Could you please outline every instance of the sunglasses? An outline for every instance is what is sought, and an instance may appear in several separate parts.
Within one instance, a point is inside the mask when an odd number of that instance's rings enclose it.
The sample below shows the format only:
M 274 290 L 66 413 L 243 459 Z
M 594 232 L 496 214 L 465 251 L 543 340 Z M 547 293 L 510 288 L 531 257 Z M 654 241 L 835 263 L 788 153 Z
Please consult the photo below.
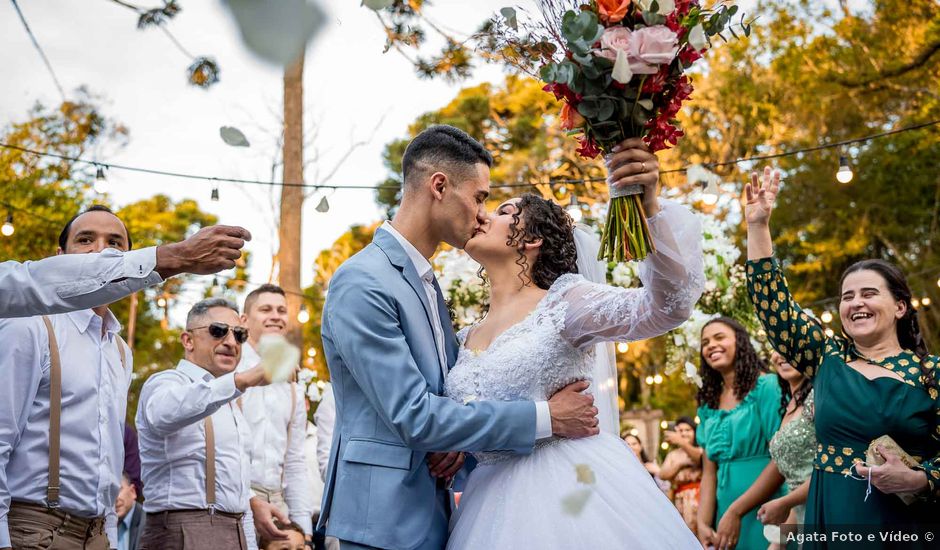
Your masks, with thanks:
M 216 339 L 225 339 L 230 329 L 237 343 L 242 344 L 247 341 L 249 333 L 247 328 L 238 326 L 230 327 L 228 324 L 220 322 L 214 322 L 210 324 L 211 325 L 189 328 L 190 331 L 201 329 L 208 329 L 209 335 Z

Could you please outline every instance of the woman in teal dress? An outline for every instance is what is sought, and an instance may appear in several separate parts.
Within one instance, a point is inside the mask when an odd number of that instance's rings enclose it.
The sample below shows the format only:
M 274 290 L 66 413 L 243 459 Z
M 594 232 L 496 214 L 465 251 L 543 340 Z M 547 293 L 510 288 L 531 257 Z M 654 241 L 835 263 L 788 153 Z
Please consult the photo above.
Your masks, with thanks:
M 844 532 L 848 526 L 876 534 L 874 541 L 865 540 L 866 548 L 898 548 L 897 542 L 880 538 L 892 529 L 912 533 L 938 522 L 940 487 L 940 406 L 935 369 L 939 359 L 927 353 L 911 301 L 911 292 L 900 270 L 886 261 L 866 260 L 852 265 L 842 277 L 839 311 L 844 336 L 827 337 L 822 327 L 805 313 L 792 298 L 778 261 L 773 257 L 769 221 L 779 187 L 779 176 L 766 168 L 762 182 L 755 173 L 746 189 L 748 234 L 748 289 L 773 346 L 807 377 L 813 379 L 815 398 L 815 426 L 818 443 L 807 501 L 804 531 L 812 536 L 802 548 L 857 548 L 859 543 L 833 536 L 833 530 Z M 919 463 L 914 467 L 905 466 L 895 454 L 882 447 L 877 450 L 887 461 L 883 466 L 867 467 L 865 454 L 872 441 L 886 434 Z M 903 548 L 934 548 L 937 541 L 927 541 L 921 532 L 918 541 L 904 543 Z M 906 505 L 899 494 L 915 495 L 916 500 Z
M 769 464 L 768 443 L 779 428 L 781 417 L 779 410 L 781 394 L 775 375 L 766 374 L 767 368 L 755 351 L 745 328 L 731 318 L 719 317 L 706 324 L 702 331 L 701 356 L 703 385 L 698 394 L 700 424 L 697 434 L 698 443 L 704 450 L 700 505 L 698 515 L 698 535 L 704 546 L 756 549 L 766 548 L 767 542 L 763 535 L 763 527 L 756 515 L 756 507 L 743 514 L 727 513 L 732 503 L 747 490 Z

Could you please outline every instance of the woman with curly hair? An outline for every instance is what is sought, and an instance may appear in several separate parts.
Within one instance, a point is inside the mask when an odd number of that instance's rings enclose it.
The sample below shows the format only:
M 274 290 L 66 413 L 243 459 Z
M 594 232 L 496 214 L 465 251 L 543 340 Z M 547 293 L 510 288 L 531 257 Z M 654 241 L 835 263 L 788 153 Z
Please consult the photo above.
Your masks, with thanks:
M 700 425 L 696 437 L 704 452 L 698 523 L 698 537 L 705 546 L 712 545 L 719 549 L 739 547 L 750 550 L 767 547 L 762 528 L 753 505 L 742 508 L 739 499 L 770 464 L 768 444 L 780 426 L 781 418 L 779 411 L 781 392 L 775 376 L 767 373 L 766 366 L 752 345 L 747 331 L 739 322 L 727 317 L 718 317 L 708 322 L 702 329 L 700 354 L 703 384 L 698 393 Z
M 639 183 L 656 251 L 641 263 L 642 289 L 623 289 L 605 284 L 606 267 L 596 260 L 599 247 L 597 236 L 574 227 L 568 214 L 556 203 L 531 194 L 503 202 L 465 246 L 465 250 L 484 267 L 490 286 L 489 312 L 482 321 L 458 333 L 458 360 L 445 381 L 447 396 L 462 403 L 480 400 L 544 400 L 573 381 L 589 379 L 610 342 L 644 339 L 665 333 L 686 320 L 704 285 L 700 226 L 694 215 L 681 205 L 657 199 L 658 169 L 656 159 L 639 140 L 628 140 L 610 160 L 612 182 Z M 479 463 L 468 477 L 447 547 L 451 550 L 537 548 L 544 550 L 582 548 L 597 550 L 630 548 L 697 549 L 697 540 L 638 459 L 620 438 L 615 422 L 605 428 L 602 414 L 601 435 L 576 440 L 552 438 L 539 440 L 532 455 L 499 451 L 474 453 Z M 602 388 L 608 380 L 593 381 Z M 600 398 L 594 402 L 603 410 Z
M 774 257 L 769 223 L 779 189 L 780 175 L 766 168 L 762 178 L 755 172 L 745 189 L 748 257 L 748 289 L 772 345 L 813 383 L 815 396 L 815 432 L 818 440 L 805 511 L 805 530 L 821 534 L 851 524 L 854 530 L 876 535 L 867 548 L 898 548 L 900 543 L 880 538 L 877 526 L 889 526 L 902 534 L 920 533 L 919 526 L 935 522 L 940 512 L 940 398 L 936 371 L 940 358 L 929 354 L 920 330 L 917 311 L 913 308 L 911 290 L 901 269 L 881 259 L 864 259 L 848 267 L 841 277 L 839 311 L 843 334 L 831 336 L 793 300 L 779 262 Z M 920 538 L 902 543 L 904 548 L 935 548 L 936 543 Z M 803 548 L 844 547 L 816 537 L 804 543 Z

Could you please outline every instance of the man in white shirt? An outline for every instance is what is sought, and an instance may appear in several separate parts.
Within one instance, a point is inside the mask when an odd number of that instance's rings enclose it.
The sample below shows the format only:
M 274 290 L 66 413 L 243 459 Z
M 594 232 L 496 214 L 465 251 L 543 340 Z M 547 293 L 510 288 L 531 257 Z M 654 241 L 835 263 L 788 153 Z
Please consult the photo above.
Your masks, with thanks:
M 99 253 L 57 256 L 33 262 L 22 263 L 10 261 L 0 263 L 0 318 L 55 314 L 95 307 L 112 303 L 136 291 L 161 283 L 168 278 L 181 273 L 210 274 L 234 267 L 241 254 L 241 249 L 252 236 L 244 228 L 219 225 L 203 228 L 184 241 L 129 252 L 108 248 Z
M 306 422 L 306 412 L 303 385 L 295 381 L 281 382 L 247 390 L 238 401 L 252 434 L 251 453 L 251 486 L 253 494 L 252 511 L 257 532 L 268 540 L 286 540 L 288 534 L 274 526 L 275 510 L 281 511 L 280 521 L 284 524 L 292 521 L 301 526 L 308 540 L 312 535 L 313 496 L 309 494 L 304 445 Z M 287 302 L 283 289 L 277 285 L 265 284 L 246 295 L 241 321 L 249 330 L 249 340 L 242 348 L 242 358 L 237 370 L 243 372 L 255 367 L 260 361 L 257 349 L 260 338 L 266 334 L 286 334 L 288 322 Z
M 122 327 L 106 305 L 94 308 L 46 317 L 0 319 L 0 338 L 5 348 L 0 357 L 0 548 L 99 549 L 117 548 L 117 526 L 114 505 L 119 489 L 123 463 L 123 436 L 127 394 L 133 363 L 130 349 L 118 335 Z M 106 208 L 97 206 L 72 218 L 59 237 L 59 254 L 79 255 L 113 249 L 126 252 L 132 244 L 124 223 Z
M 257 549 L 249 501 L 251 497 L 249 453 L 251 434 L 246 421 L 235 401 L 248 388 L 266 383 L 261 365 L 244 372 L 235 372 L 248 331 L 241 323 L 235 306 L 222 298 L 210 298 L 197 303 L 189 312 L 181 342 L 184 348 L 184 357 L 175 369 L 159 372 L 148 379 L 141 391 L 136 420 L 138 430 L 147 523 L 141 542 L 141 550 L 165 550 L 205 548 Z

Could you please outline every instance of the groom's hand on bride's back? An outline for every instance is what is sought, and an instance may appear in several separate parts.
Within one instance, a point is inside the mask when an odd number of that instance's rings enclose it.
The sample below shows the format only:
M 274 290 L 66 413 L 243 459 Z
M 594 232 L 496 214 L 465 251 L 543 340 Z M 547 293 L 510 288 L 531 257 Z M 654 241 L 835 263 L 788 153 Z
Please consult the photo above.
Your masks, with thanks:
M 551 418 L 553 435 L 569 438 L 582 438 L 599 434 L 598 410 L 594 405 L 594 396 L 583 393 L 591 384 L 586 381 L 580 381 L 571 384 L 554 394 L 548 402 Z

